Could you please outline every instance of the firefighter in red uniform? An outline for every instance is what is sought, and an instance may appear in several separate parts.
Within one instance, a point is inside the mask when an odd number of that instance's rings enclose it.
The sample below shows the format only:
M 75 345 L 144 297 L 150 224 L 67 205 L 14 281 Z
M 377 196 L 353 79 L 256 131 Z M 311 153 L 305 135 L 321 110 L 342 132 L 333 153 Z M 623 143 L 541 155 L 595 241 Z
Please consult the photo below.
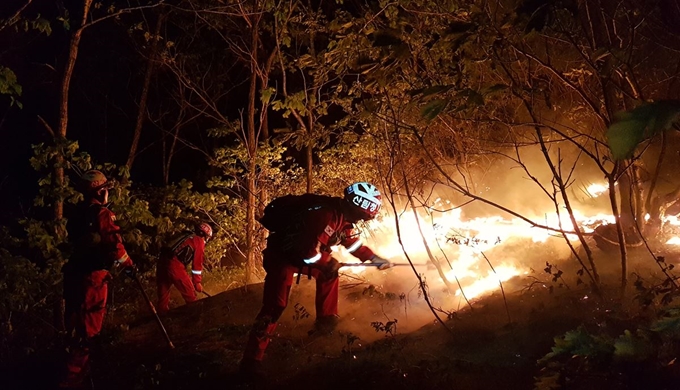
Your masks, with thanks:
M 89 170 L 82 175 L 85 200 L 80 209 L 69 221 L 69 240 L 74 246 L 73 253 L 64 268 L 65 325 L 69 335 L 69 346 L 66 361 L 66 373 L 59 384 L 60 388 L 83 388 L 89 367 L 90 351 L 90 340 L 101 331 L 106 309 L 108 287 L 107 283 L 113 278 L 108 270 L 114 267 L 122 267 L 127 274 L 135 271 L 134 265 L 123 245 L 114 213 L 109 209 L 108 198 L 108 191 L 112 186 L 103 173 L 97 170 Z
M 383 270 L 392 266 L 389 261 L 378 256 L 368 247 L 364 246 L 354 230 L 354 224 L 362 220 L 371 220 L 377 215 L 381 206 L 381 195 L 373 184 L 362 182 L 351 184 L 344 190 L 344 198 L 328 197 L 328 204 L 322 207 L 310 207 L 304 215 L 302 223 L 270 233 L 267 240 L 267 246 L 263 252 L 263 265 L 266 272 L 263 297 L 263 305 L 250 332 L 241 364 L 241 372 L 247 375 L 260 374 L 262 360 L 271 336 L 275 330 L 279 319 L 288 303 L 289 295 L 295 273 L 310 275 L 316 279 L 316 294 L 315 299 L 317 328 L 330 329 L 336 325 L 338 317 L 338 275 L 339 263 L 330 256 L 332 246 L 340 244 L 347 248 L 348 252 L 362 261 L 370 261 L 378 265 L 378 269 Z
M 157 268 L 158 313 L 166 313 L 169 309 L 169 300 L 170 288 L 175 285 L 187 304 L 197 299 L 196 292 L 202 292 L 202 274 L 204 255 L 204 249 L 207 242 L 213 235 L 212 229 L 207 223 L 200 223 L 196 228 L 194 233 L 187 233 L 175 239 L 167 246 L 162 249 Z M 191 263 L 191 280 L 185 268 Z

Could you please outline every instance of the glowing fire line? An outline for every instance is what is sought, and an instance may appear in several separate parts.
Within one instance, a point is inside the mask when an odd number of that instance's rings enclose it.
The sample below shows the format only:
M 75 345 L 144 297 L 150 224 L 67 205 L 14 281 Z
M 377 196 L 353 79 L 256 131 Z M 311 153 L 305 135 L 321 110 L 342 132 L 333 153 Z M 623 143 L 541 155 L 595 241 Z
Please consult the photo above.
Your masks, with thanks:
M 461 209 L 452 209 L 450 201 L 438 199 L 431 207 L 432 214 L 418 213 L 420 228 L 413 213 L 404 213 L 399 219 L 402 248 L 393 225 L 394 217 L 387 216 L 381 221 L 371 221 L 370 230 L 363 233 L 363 239 L 382 257 L 403 259 L 404 249 L 414 261 L 422 264 L 430 262 L 423 240 L 423 236 L 432 253 L 436 252 L 437 261 L 447 267 L 451 263 L 451 269 L 445 270 L 445 276 L 450 285 L 456 285 L 456 278 L 461 284 L 466 297 L 470 299 L 495 291 L 499 288 L 499 284 L 528 272 L 513 260 L 506 260 L 494 265 L 495 273 L 489 268 L 481 253 L 503 245 L 512 239 L 529 239 L 534 243 L 544 243 L 551 237 L 560 237 L 557 232 L 535 227 L 520 218 L 508 219 L 497 216 L 463 219 Z M 599 225 L 616 223 L 613 215 L 602 213 L 588 216 L 576 209 L 573 216 L 582 232 L 590 233 Z M 557 215 L 553 212 L 536 219 L 537 224 L 564 231 L 574 231 L 574 227 L 568 214 L 564 212 Z M 603 184 L 592 184 L 586 191 L 594 197 L 604 194 L 609 188 Z M 347 267 L 342 270 L 358 274 L 364 272 L 367 267 Z M 347 254 L 344 248 L 338 248 L 336 253 L 346 261 L 351 261 L 352 257 Z M 669 217 L 664 220 L 673 226 L 680 226 L 680 220 L 675 217 Z M 680 237 L 673 237 L 667 244 L 680 245 Z M 568 234 L 567 238 L 573 241 L 579 238 L 574 234 Z M 451 209 L 445 212 L 433 212 L 442 209 Z M 438 275 L 427 280 L 440 279 Z M 454 295 L 460 295 L 461 291 L 457 290 Z M 446 256 L 446 262 L 442 251 Z

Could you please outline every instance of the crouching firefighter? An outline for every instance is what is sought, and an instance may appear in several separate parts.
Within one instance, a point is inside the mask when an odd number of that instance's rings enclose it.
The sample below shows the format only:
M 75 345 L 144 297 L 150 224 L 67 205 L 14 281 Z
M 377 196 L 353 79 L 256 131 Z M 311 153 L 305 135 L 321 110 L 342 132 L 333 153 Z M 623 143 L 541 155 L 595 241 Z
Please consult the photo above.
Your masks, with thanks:
M 364 182 L 351 184 L 344 191 L 344 198 L 311 194 L 289 195 L 275 199 L 266 207 L 260 223 L 269 230 L 266 247 L 263 251 L 263 266 L 266 272 L 262 307 L 249 334 L 240 369 L 242 373 L 249 376 L 261 372 L 261 363 L 270 340 L 277 326 L 277 322 L 287 305 L 295 272 L 316 278 L 316 294 L 315 298 L 316 320 L 315 327 L 330 331 L 338 321 L 338 275 L 339 263 L 331 257 L 331 246 L 342 245 L 354 256 L 363 262 L 368 261 L 378 264 L 378 269 L 383 270 L 391 267 L 391 262 L 375 255 L 369 247 L 363 245 L 353 225 L 362 220 L 367 221 L 375 218 L 381 208 L 381 195 L 374 185 Z
M 82 174 L 85 201 L 79 205 L 79 209 L 68 222 L 69 241 L 73 246 L 73 252 L 63 269 L 64 275 L 65 325 L 69 336 L 65 372 L 59 384 L 59 388 L 83 388 L 85 384 L 90 362 L 90 349 L 91 339 L 100 333 L 105 318 L 108 288 L 107 284 L 112 278 L 109 270 L 113 267 L 122 267 L 126 273 L 134 272 L 135 268 L 123 244 L 116 221 L 116 215 L 109 209 L 108 190 L 114 186 L 101 171 L 91 170 Z
M 196 292 L 203 292 L 202 275 L 205 245 L 213 236 L 212 228 L 206 223 L 201 223 L 196 226 L 195 232 L 189 232 L 179 236 L 162 248 L 157 267 L 157 286 L 158 300 L 157 311 L 162 314 L 169 310 L 169 296 L 172 285 L 177 287 L 186 304 L 197 300 Z M 186 268 L 191 263 L 191 280 L 189 277 Z

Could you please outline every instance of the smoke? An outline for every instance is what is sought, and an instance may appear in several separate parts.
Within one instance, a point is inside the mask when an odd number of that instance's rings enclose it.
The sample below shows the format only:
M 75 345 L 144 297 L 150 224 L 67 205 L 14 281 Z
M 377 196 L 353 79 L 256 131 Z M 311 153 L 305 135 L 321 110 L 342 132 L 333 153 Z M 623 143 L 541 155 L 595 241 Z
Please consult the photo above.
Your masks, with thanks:
M 420 189 L 415 212 L 403 202 L 396 205 L 396 212 L 385 207 L 381 217 L 361 227 L 361 239 L 380 256 L 408 266 L 399 266 L 383 272 L 371 267 L 344 268 L 341 278 L 340 305 L 341 322 L 338 331 L 353 333 L 366 341 L 388 336 L 387 324 L 396 325 L 395 333 L 410 332 L 435 321 L 435 315 L 425 299 L 424 289 L 439 318 L 446 320 L 448 315 L 467 308 L 469 300 L 473 306 L 476 301 L 490 294 L 499 294 L 500 284 L 505 285 L 505 294 L 514 294 L 526 284 L 527 276 L 550 283 L 552 276 L 543 269 L 556 266 L 574 275 L 579 266 L 564 238 L 557 232 L 535 227 L 523 220 L 480 201 L 470 203 L 461 193 L 441 184 L 432 184 L 431 188 Z M 511 156 L 521 162 L 499 155 L 484 166 L 478 165 L 465 177 L 459 173 L 451 174 L 462 183 L 467 183 L 470 192 L 509 209 L 537 223 L 568 231 L 572 229 L 562 197 L 553 187 L 553 174 L 539 148 L 525 148 L 517 155 Z M 560 171 L 568 185 L 567 194 L 581 224 L 592 216 L 611 213 L 606 191 L 594 191 L 592 185 L 607 185 L 601 173 L 590 160 L 571 152 L 567 146 L 552 150 L 554 161 L 561 159 Z M 342 248 L 337 248 L 333 256 L 344 262 L 357 261 Z M 576 236 L 567 237 L 578 251 L 580 245 Z M 304 298 L 313 306 L 313 298 L 311 293 Z M 551 196 L 558 200 L 556 205 Z
M 470 203 L 459 192 L 439 184 L 433 184 L 431 188 L 422 190 L 419 194 L 429 194 L 428 198 L 416 197 L 423 205 L 417 203 L 417 214 L 404 204 L 396 205 L 398 218 L 386 207 L 382 216 L 362 227 L 362 240 L 380 256 L 402 264 L 414 264 L 381 271 L 368 267 L 355 267 L 346 270 L 347 276 L 342 279 L 345 286 L 355 286 L 342 298 L 343 326 L 350 331 L 363 333 L 369 323 L 386 323 L 398 318 L 397 329 L 407 331 L 436 320 L 425 299 L 418 277 L 423 281 L 431 303 L 442 317 L 467 307 L 466 299 L 473 301 L 499 291 L 500 282 L 517 287 L 509 280 L 532 274 L 549 278 L 543 270 L 547 264 L 563 264 L 572 254 L 561 235 L 535 227 L 495 207 L 478 201 Z M 499 155 L 485 167 L 480 166 L 472 171 L 473 177 L 464 177 L 457 172 L 457 179 L 468 184 L 471 193 L 503 206 L 536 222 L 556 228 L 560 226 L 555 203 L 549 198 L 554 195 L 552 172 L 538 148 L 524 148 L 517 157 L 522 164 Z M 563 175 L 570 175 L 568 193 L 573 206 L 582 217 L 608 212 L 607 196 L 598 197 L 588 193 L 587 188 L 594 183 L 605 184 L 601 174 L 586 158 L 568 157 L 567 148 L 561 148 L 559 156 L 562 160 Z M 571 230 L 571 224 L 566 215 L 562 198 L 557 194 L 563 230 Z M 345 262 L 356 260 L 339 247 L 334 256 Z

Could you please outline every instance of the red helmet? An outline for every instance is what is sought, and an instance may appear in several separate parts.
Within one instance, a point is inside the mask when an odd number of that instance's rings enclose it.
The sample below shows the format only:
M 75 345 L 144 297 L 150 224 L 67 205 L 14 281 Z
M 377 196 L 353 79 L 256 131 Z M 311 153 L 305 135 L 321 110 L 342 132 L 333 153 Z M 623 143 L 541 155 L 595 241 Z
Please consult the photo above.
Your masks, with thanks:
M 201 224 L 197 225 L 196 230 L 197 234 L 198 234 L 203 237 L 207 239 L 205 240 L 212 238 L 213 232 L 211 226 L 206 223 L 199 223 Z
M 101 171 L 97 170 L 88 170 L 80 177 L 83 181 L 85 190 L 89 192 L 96 192 L 102 189 L 109 189 L 113 187 L 113 183 L 111 183 Z
M 347 187 L 344 191 L 344 198 L 363 220 L 372 220 L 378 213 L 382 205 L 381 195 L 377 188 L 372 184 L 365 182 L 357 182 Z

